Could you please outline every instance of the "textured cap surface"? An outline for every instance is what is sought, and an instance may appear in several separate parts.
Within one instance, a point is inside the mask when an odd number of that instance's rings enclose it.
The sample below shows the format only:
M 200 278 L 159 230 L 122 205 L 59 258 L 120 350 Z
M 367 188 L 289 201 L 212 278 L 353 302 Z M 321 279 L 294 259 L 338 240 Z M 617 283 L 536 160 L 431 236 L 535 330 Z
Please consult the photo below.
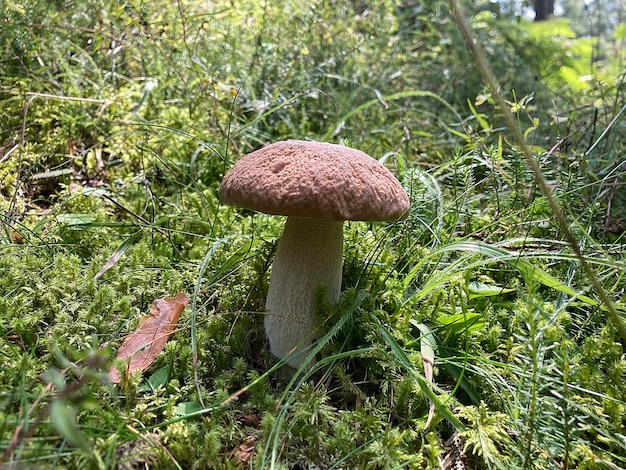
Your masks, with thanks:
M 288 140 L 269 145 L 244 156 L 225 176 L 220 187 L 220 197 L 223 203 L 271 214 L 334 220 L 356 220 L 369 221 L 396 220 L 406 215 L 410 204 L 406 193 L 398 181 L 386 167 L 362 151 L 334 144 L 293 140 Z

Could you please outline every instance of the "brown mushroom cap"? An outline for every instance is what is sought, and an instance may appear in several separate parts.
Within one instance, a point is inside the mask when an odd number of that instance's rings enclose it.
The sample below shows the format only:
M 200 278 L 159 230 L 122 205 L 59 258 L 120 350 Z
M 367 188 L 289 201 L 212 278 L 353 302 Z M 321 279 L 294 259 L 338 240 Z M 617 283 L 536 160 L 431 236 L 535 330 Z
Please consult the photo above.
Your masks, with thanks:
M 308 218 L 335 220 L 392 221 L 406 216 L 410 205 L 406 192 L 391 172 L 383 165 L 362 151 L 334 144 L 294 140 L 288 140 L 269 145 L 244 156 L 224 177 L 220 187 L 220 197 L 223 203 L 271 214 Z

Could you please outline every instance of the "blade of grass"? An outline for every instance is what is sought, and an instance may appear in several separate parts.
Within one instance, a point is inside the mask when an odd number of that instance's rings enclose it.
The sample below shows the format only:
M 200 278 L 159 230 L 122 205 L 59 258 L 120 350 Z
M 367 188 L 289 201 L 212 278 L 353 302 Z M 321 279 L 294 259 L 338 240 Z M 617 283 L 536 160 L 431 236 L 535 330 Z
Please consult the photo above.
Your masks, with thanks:
M 526 260 L 520 258 L 519 253 L 512 253 L 502 248 L 496 247 L 483 242 L 475 241 L 460 241 L 439 247 L 424 258 L 410 271 L 404 281 L 405 295 L 412 281 L 423 265 L 431 259 L 437 257 L 446 252 L 459 251 L 484 255 L 488 257 L 488 261 L 502 262 L 519 271 L 526 280 L 530 280 L 564 293 L 585 303 L 592 306 L 598 306 L 607 310 L 606 304 L 602 304 L 594 299 L 578 292 L 560 281 L 545 271 Z M 465 260 L 461 259 L 439 272 L 436 277 L 432 277 L 425 282 L 417 293 L 410 297 L 413 300 L 423 298 L 439 286 L 458 275 L 458 265 Z M 483 264 L 485 260 L 470 261 L 465 268 L 473 267 Z M 613 309 L 617 308 L 612 303 Z
M 454 114 L 459 120 L 461 119 L 452 106 L 440 97 L 432 92 L 420 90 L 414 90 L 412 91 L 401 92 L 382 97 L 385 102 L 411 97 L 422 97 L 431 98 L 436 100 Z M 379 105 L 382 101 L 377 97 L 355 108 L 340 118 L 340 122 L 345 122 L 352 116 L 374 105 Z M 322 139 L 328 141 L 332 139 L 333 134 L 335 127 L 331 126 Z
M 210 261 L 215 253 L 224 242 L 224 240 L 217 240 L 211 247 L 205 256 L 200 266 L 191 301 L 191 336 L 192 354 L 194 377 L 198 399 L 203 408 L 205 407 L 201 394 L 200 383 L 198 376 L 197 364 L 198 356 L 197 333 L 197 317 L 198 313 L 197 304 L 197 300 L 203 281 L 204 273 Z M 250 240 L 241 247 L 222 264 L 217 271 L 213 273 L 206 281 L 206 287 L 211 286 L 221 278 L 225 276 L 232 270 L 236 263 L 240 262 L 250 251 L 257 243 L 257 240 Z
M 406 370 L 414 381 L 419 387 L 421 391 L 435 407 L 438 412 L 455 428 L 459 431 L 464 431 L 465 427 L 462 423 L 431 389 L 431 385 L 429 381 L 417 371 L 415 367 L 399 345 L 389 332 L 381 326 L 379 331 L 391 349 L 392 354 L 387 353 L 390 359 L 394 360 Z
M 131 246 L 133 246 L 141 237 L 143 232 L 139 230 L 121 244 L 113 253 L 110 257 L 107 262 L 98 273 L 94 276 L 94 280 L 98 279 L 110 269 L 121 259 Z

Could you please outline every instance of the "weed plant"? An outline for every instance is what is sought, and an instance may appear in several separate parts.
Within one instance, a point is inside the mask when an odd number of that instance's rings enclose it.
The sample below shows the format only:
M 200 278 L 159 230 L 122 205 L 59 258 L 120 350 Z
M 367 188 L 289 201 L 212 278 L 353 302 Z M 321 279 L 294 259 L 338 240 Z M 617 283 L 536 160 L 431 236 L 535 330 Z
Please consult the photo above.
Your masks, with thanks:
M 0 4 L 0 358 L 0 451 L 4 468 L 234 468 L 327 469 L 444 468 L 609 469 L 626 467 L 626 361 L 623 341 L 524 160 L 523 149 L 503 126 L 502 115 L 471 60 L 446 2 L 426 1 L 412 10 L 403 2 L 375 2 L 375 8 L 353 2 L 149 2 L 27 1 Z M 579 244 L 579 248 L 624 319 L 624 227 L 625 81 L 612 59 L 582 82 L 586 57 L 565 52 L 585 50 L 562 21 L 540 27 L 502 17 L 491 2 L 476 2 L 468 14 L 493 66 L 511 110 Z M 408 219 L 392 224 L 346 223 L 343 292 L 338 306 L 317 304 L 321 338 L 307 354 L 320 360 L 290 376 L 281 373 L 281 363 L 270 354 L 263 330 L 264 303 L 275 244 L 283 223 L 279 218 L 221 205 L 217 193 L 222 176 L 240 156 L 265 143 L 290 137 L 352 144 L 381 160 L 396 174 L 412 198 Z M 121 340 L 133 331 L 154 300 L 181 291 L 192 298 L 167 346 L 147 371 L 117 386 L 107 378 Z M 546 36 L 546 29 L 559 27 L 563 37 Z

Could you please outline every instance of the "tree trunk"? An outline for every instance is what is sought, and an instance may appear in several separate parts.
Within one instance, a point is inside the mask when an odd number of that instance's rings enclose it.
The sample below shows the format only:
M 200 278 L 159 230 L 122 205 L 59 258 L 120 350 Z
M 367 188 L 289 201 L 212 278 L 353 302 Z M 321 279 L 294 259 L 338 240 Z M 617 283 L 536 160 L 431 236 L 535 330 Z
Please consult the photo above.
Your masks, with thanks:
M 543 21 L 547 19 L 554 14 L 554 0 L 533 0 L 533 7 L 535 11 L 535 16 L 534 21 Z

